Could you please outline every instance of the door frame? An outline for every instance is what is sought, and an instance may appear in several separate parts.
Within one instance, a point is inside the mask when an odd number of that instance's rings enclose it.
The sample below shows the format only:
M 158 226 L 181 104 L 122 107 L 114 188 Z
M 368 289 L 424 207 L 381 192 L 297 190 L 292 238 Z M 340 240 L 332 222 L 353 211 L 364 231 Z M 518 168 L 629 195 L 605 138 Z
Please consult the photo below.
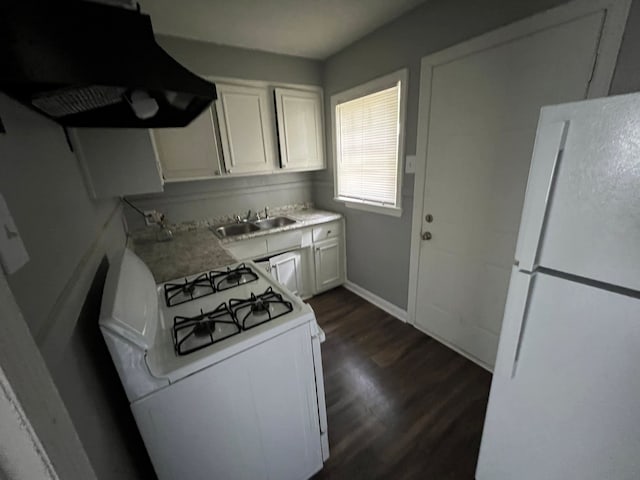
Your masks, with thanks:
M 558 7 L 534 15 L 422 58 L 421 63 L 416 155 L 417 161 L 414 183 L 408 302 L 408 322 L 418 328 L 416 322 L 416 309 L 421 239 L 419 237 L 422 228 L 423 202 L 425 192 L 427 152 L 432 81 L 433 72 L 436 67 L 458 59 L 576 19 L 600 11 L 606 11 L 592 77 L 589 83 L 586 98 L 607 97 L 632 0 L 575 0 Z M 440 341 L 489 370 L 488 366 L 462 352 L 453 345 L 434 335 Z

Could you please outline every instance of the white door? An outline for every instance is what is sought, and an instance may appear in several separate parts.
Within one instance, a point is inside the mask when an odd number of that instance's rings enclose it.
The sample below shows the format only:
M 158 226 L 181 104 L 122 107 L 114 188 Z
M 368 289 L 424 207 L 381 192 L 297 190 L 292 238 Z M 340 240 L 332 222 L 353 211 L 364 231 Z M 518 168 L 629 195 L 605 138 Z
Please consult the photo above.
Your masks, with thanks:
M 302 270 L 302 257 L 300 251 L 293 251 L 269 258 L 270 271 L 276 280 L 290 291 L 296 295 L 300 296 L 304 293 Z
M 153 130 L 153 134 L 165 181 L 179 181 L 212 178 L 220 175 L 220 152 L 216 136 L 212 109 L 208 108 L 187 126 L 182 128 L 166 128 Z
M 494 363 L 503 312 L 539 112 L 541 106 L 580 99 L 586 96 L 593 69 L 605 12 L 599 12 L 444 62 L 431 69 L 425 185 L 422 207 L 421 232 L 414 231 L 415 236 L 426 233 L 419 245 L 418 273 L 414 308 L 417 327 L 459 349 L 489 368 Z
M 640 291 L 640 153 L 640 94 L 634 94 L 545 108 L 541 114 L 516 253 L 521 268 L 530 271 L 538 265 L 554 270 Z
M 275 156 L 273 138 L 273 123 L 271 119 L 267 89 L 265 88 L 216 83 L 219 98 L 216 102 L 224 159 L 226 170 L 229 174 L 244 174 L 268 172 L 274 170 L 274 160 Z
M 485 423 L 476 478 L 480 480 L 517 480 L 564 479 L 599 480 L 605 479 L 628 480 L 640 478 L 640 348 L 640 298 L 629 296 L 544 274 L 529 275 L 515 271 L 511 284 L 497 361 Z
M 223 479 L 228 480 L 264 479 L 297 480 L 308 478 L 322 467 L 322 451 L 320 441 L 320 428 L 309 324 L 304 324 L 179 381 L 168 387 L 132 404 L 132 410 L 159 479 L 164 480 L 188 479 L 193 480 Z
M 342 253 L 340 247 L 340 242 L 337 237 L 314 243 L 315 257 L 315 269 L 316 293 L 324 291 L 339 285 L 343 282 L 343 268 Z
M 322 116 L 322 96 L 320 92 L 280 88 L 275 88 L 275 99 L 280 150 L 280 156 L 281 168 L 289 170 L 308 170 L 324 168 L 324 158 Z

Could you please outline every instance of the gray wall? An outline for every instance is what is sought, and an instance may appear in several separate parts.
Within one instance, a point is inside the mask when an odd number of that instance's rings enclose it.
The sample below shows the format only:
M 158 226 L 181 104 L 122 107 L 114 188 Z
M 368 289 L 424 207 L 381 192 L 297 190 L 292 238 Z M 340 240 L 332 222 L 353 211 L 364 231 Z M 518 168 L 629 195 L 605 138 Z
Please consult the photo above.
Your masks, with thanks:
M 276 175 L 247 177 L 166 184 L 164 193 L 160 194 L 132 196 L 128 198 L 133 204 L 144 211 L 154 209 L 164 213 L 170 223 L 175 223 L 233 215 L 244 215 L 250 209 L 253 213 L 267 206 L 272 207 L 312 202 L 312 182 L 310 173 L 290 173 Z M 129 230 L 133 231 L 144 227 L 144 220 L 139 213 L 130 208 L 126 208 L 125 213 Z
M 330 112 L 330 97 L 334 94 L 400 68 L 409 68 L 405 148 L 405 154 L 415 154 L 416 148 L 420 64 L 421 58 L 527 16 L 562 4 L 567 0 L 533 0 L 526 2 L 514 2 L 506 0 L 432 0 L 402 16 L 327 59 L 324 72 L 325 111 Z M 349 209 L 333 200 L 333 182 L 331 170 L 315 174 L 314 201 L 318 207 L 341 211 L 346 216 L 347 262 L 349 280 L 402 308 L 407 306 L 413 185 L 414 175 L 405 175 L 403 182 L 402 219 Z M 635 2 L 628 22 L 635 27 L 625 38 L 614 83 L 615 92 L 629 91 L 640 84 L 638 62 L 634 60 L 640 25 L 640 6 Z M 326 131 L 331 132 L 330 117 L 327 113 Z M 329 134 L 327 136 L 327 152 L 332 152 Z M 327 163 L 332 166 L 332 156 Z
M 163 212 L 171 223 L 215 217 L 231 213 L 245 212 L 250 209 L 254 211 L 265 206 L 279 206 L 312 201 L 311 173 L 297 173 L 177 183 L 167 184 L 162 194 L 140 196 L 129 198 L 135 205 L 144 210 L 155 209 Z M 158 36 L 158 43 L 177 60 L 193 71 L 203 76 L 217 76 L 273 82 L 314 85 L 322 85 L 322 62 L 307 59 L 164 36 Z M 135 230 L 144 226 L 142 217 L 127 207 L 125 213 L 130 230 Z
M 107 264 L 126 243 L 118 202 L 114 199 L 95 202 L 89 197 L 74 154 L 70 151 L 61 127 L 0 94 L 0 115 L 8 133 L 0 134 L 0 189 L 12 213 L 30 257 L 29 261 L 22 269 L 7 277 L 10 287 L 50 371 L 99 479 L 126 479 L 141 478 L 148 471 L 146 455 L 133 424 L 124 393 L 99 332 L 97 323 L 103 282 Z

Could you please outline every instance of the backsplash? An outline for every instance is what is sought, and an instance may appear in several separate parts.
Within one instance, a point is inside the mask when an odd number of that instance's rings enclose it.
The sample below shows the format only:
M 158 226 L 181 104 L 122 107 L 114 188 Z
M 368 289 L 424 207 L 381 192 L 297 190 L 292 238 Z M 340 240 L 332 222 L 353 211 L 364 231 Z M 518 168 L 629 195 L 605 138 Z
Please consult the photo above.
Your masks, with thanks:
M 137 208 L 143 211 L 156 210 L 164 214 L 169 224 L 179 224 L 216 218 L 224 218 L 237 213 L 243 218 L 250 208 L 253 212 L 263 210 L 266 205 L 272 211 L 275 206 L 302 204 L 312 202 L 312 177 L 310 172 L 233 178 L 204 181 L 181 182 L 165 184 L 165 192 L 158 194 L 127 197 Z M 130 233 L 145 227 L 144 220 L 140 214 L 126 205 L 124 211 Z

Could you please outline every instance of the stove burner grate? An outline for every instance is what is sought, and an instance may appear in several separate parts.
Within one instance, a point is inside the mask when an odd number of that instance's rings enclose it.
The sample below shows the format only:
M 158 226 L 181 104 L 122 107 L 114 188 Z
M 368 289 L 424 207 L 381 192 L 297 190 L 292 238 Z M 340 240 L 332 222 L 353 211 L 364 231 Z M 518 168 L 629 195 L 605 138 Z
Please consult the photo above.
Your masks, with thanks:
M 250 297 L 246 299 L 229 299 L 229 305 L 234 317 L 243 330 L 248 330 L 262 324 L 280 317 L 294 310 L 293 309 L 292 303 L 283 299 L 283 296 L 273 291 L 272 287 L 268 287 L 263 293 L 256 296 L 252 293 Z M 256 323 L 247 325 L 249 320 L 258 320 Z
M 164 286 L 164 294 L 167 307 L 171 307 L 197 299 L 212 294 L 216 292 L 214 285 L 209 276 L 205 272 L 190 281 L 186 279 L 181 283 L 166 283 Z
M 209 346 L 241 333 L 242 329 L 233 316 L 231 311 L 226 303 L 222 303 L 215 310 L 208 312 L 202 312 L 194 317 L 186 317 L 178 316 L 174 317 L 173 336 L 175 352 L 179 355 L 185 355 Z
M 211 271 L 209 274 L 211 281 L 217 291 L 223 291 L 245 284 L 253 282 L 258 280 L 258 275 L 249 267 L 243 263 L 232 269 L 228 266 L 226 271 Z

